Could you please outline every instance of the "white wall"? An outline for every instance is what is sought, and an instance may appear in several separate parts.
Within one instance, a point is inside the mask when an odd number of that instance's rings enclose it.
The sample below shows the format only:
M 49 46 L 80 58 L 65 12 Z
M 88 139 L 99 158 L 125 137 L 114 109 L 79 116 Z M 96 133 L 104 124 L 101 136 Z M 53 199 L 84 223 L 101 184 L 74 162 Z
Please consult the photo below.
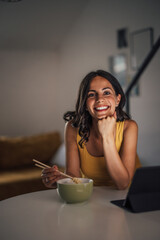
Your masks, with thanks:
M 0 129 L 1 135 L 17 136 L 18 135 L 28 135 L 57 129 L 59 118 L 56 112 L 57 106 L 56 100 L 57 96 L 57 84 L 58 80 L 57 76 L 58 62 L 58 58 L 53 52 L 37 51 L 5 51 L 0 52 L 1 71 L 0 92 L 0 101 L 1 105 L 0 112 L 1 112 Z
M 160 4 L 159 0 L 137 0 L 133 1 L 123 0 L 90 0 L 85 3 L 81 9 L 78 16 L 71 25 L 66 35 L 61 38 L 61 43 L 57 51 L 50 45 L 45 44 L 44 40 L 41 48 L 40 42 L 37 49 L 29 47 L 25 49 L 10 48 L 0 49 L 0 106 L 1 118 L 0 131 L 1 135 L 8 135 L 12 136 L 21 135 L 27 135 L 56 129 L 60 131 L 63 137 L 64 122 L 62 118 L 63 113 L 68 110 L 73 110 L 80 81 L 89 71 L 99 69 L 108 70 L 108 57 L 122 52 L 126 53 L 129 59 L 129 48 L 119 50 L 116 45 L 116 30 L 127 26 L 129 32 L 148 27 L 154 27 L 155 39 L 159 36 L 160 22 L 160 18 L 159 14 Z M 160 116 L 159 112 L 160 98 L 158 91 L 160 87 L 160 70 L 159 66 L 160 58 L 159 52 L 141 78 L 139 97 L 132 97 L 131 102 L 131 113 L 133 117 L 137 122 L 139 126 L 139 133 L 138 152 L 141 159 L 144 164 L 159 164 L 160 147 L 160 133 L 159 122 Z M 55 19 L 50 10 L 50 18 L 54 21 L 63 21 L 63 16 L 59 19 Z M 25 37 L 23 44 L 27 43 L 27 33 Z M 129 67 L 129 74 L 133 75 L 134 73 Z M 40 27 L 45 29 L 45 24 Z M 46 35 L 47 39 L 51 35 Z M 47 19 L 47 10 L 45 10 Z M 51 39 L 55 39 L 53 35 Z
M 62 132 L 64 127 L 64 123 L 62 119 L 62 114 L 60 111 L 60 103 L 63 99 L 63 95 L 64 89 L 59 88 L 59 71 L 64 71 L 60 68 L 60 48 L 64 39 L 72 26 L 89 0 L 74 1 L 76 0 L 44 0 L 25 0 L 15 3 L 0 2 L 0 135 L 14 136 L 36 134 L 43 132 L 58 130 Z

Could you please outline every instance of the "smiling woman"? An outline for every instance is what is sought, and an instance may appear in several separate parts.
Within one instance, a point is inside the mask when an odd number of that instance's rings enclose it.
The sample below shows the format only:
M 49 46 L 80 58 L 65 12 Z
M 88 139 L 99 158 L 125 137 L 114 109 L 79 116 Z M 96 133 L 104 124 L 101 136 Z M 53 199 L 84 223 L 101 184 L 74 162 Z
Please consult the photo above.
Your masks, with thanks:
M 81 83 L 77 101 L 75 111 L 64 114 L 64 118 L 67 122 L 65 129 L 66 162 L 66 170 L 68 174 L 74 177 L 81 177 L 81 175 L 94 180 L 94 185 L 99 185 L 114 186 L 119 189 L 125 189 L 130 184 L 136 168 L 141 166 L 136 154 L 137 148 L 138 127 L 135 121 L 131 120 L 130 118 L 123 110 L 125 103 L 125 95 L 117 79 L 109 73 L 102 70 L 97 71 L 88 73 Z M 54 168 L 47 177 L 48 182 L 44 185 L 51 187 L 61 176 L 55 175 Z M 43 172 L 47 175 L 47 170 Z
M 116 94 L 110 82 L 105 79 L 105 78 L 98 76 L 92 80 L 90 84 L 90 88 L 88 92 L 88 97 L 86 103 L 86 105 L 87 109 L 92 117 L 97 119 L 98 120 L 105 118 L 110 115 L 113 115 L 115 111 L 115 107 L 118 106 L 119 103 L 121 98 L 121 96 L 119 93 L 116 97 Z

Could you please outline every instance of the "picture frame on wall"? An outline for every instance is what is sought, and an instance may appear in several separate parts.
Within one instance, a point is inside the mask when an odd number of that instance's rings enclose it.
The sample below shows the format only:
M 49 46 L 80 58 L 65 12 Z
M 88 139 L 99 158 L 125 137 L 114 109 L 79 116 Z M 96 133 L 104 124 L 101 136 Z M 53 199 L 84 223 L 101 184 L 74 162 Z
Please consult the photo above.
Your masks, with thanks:
M 110 56 L 109 59 L 109 68 L 112 75 L 117 78 L 117 79 L 121 85 L 121 86 L 123 90 L 124 91 L 125 91 L 128 83 L 127 78 L 127 56 L 124 54 L 118 54 L 114 56 Z
M 152 48 L 153 44 L 153 28 L 145 28 L 147 29 L 142 29 L 131 33 L 130 41 L 130 45 L 131 63 L 131 68 L 134 70 L 138 70 L 144 61 L 146 57 L 149 53 Z
M 116 77 L 120 84 L 124 92 L 125 92 L 129 84 L 132 79 L 132 77 L 128 72 L 128 59 L 126 54 L 122 53 L 114 56 L 110 56 L 109 59 L 109 69 L 111 74 L 115 77 Z M 133 89 L 131 93 L 132 96 L 139 96 L 140 94 L 139 82 Z

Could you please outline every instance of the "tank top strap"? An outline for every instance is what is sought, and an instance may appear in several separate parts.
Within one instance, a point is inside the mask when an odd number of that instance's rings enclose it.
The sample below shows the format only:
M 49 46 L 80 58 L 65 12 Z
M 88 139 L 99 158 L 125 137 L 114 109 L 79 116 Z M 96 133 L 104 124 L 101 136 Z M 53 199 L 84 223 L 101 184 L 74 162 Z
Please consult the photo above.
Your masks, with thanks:
M 123 135 L 124 125 L 124 121 L 120 122 L 120 121 L 116 123 L 116 146 L 118 153 L 120 150 L 123 139 Z
M 79 146 L 78 142 L 80 141 L 81 137 L 80 137 L 78 129 L 77 130 L 77 143 Z

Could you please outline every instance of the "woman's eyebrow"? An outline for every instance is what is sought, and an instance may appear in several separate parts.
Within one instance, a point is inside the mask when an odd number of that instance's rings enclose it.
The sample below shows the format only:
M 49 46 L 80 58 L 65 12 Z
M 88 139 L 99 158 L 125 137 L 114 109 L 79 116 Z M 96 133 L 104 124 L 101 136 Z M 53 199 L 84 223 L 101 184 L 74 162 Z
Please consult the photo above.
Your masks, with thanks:
M 88 90 L 88 92 L 93 91 L 91 92 L 96 92 L 96 90 Z
M 101 89 L 104 90 L 108 89 L 112 90 L 112 88 L 108 87 Z
M 107 87 L 106 87 L 102 89 L 103 91 L 107 89 L 113 90 L 111 89 L 113 88 Z M 93 91 L 91 92 L 96 92 L 96 90 L 94 90 L 90 89 L 89 91 L 88 89 L 88 92 Z

